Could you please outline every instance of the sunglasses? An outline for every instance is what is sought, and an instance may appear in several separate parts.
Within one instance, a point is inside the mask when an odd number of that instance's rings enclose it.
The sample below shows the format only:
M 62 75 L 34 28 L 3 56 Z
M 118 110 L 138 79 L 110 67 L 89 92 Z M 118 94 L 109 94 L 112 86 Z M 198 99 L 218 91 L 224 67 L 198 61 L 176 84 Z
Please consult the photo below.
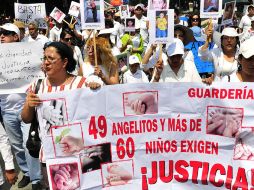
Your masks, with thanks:
M 0 33 L 0 35 L 8 36 L 13 35 L 17 34 L 16 33 L 12 31 L 5 30 L 1 30 Z
M 193 18 L 192 21 L 195 22 L 199 22 L 200 19 L 198 18 Z
M 64 38 L 63 40 L 66 42 L 71 42 L 72 41 L 72 37 L 68 38 Z

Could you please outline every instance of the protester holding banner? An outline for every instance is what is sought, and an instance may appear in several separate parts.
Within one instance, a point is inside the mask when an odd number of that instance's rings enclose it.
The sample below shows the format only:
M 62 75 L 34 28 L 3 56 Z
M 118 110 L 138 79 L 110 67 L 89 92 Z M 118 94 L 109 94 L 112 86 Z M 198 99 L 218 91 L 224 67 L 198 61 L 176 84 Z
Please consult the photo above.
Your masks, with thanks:
M 156 68 L 154 79 L 151 80 L 154 82 L 201 82 L 201 79 L 193 62 L 186 61 L 184 57 L 184 46 L 181 40 L 179 39 L 174 39 L 174 43 L 171 44 L 167 49 L 168 64 L 164 65 L 162 60 L 160 58 L 158 61 L 155 66 Z
M 221 43 L 221 47 L 215 48 L 211 50 L 208 50 L 208 40 L 206 40 L 206 42 L 199 50 L 200 55 L 201 55 L 203 60 L 210 60 L 214 63 L 215 69 L 215 81 L 221 81 L 222 78 L 227 75 L 231 75 L 231 74 L 236 72 L 237 70 L 237 64 L 239 43 L 239 35 L 234 28 L 225 28 L 222 32 L 221 39 L 220 37 Z M 213 31 L 209 29 L 207 32 L 208 37 L 212 35 Z
M 96 82 L 100 84 L 101 85 L 105 85 L 116 84 L 119 82 L 118 71 L 117 63 L 115 57 L 113 56 L 109 42 L 104 38 L 100 37 L 96 37 L 98 38 L 95 38 L 95 44 L 94 44 L 93 39 L 89 39 L 86 45 L 85 54 L 86 55 L 84 64 L 82 66 L 81 64 L 80 73 L 78 74 L 82 75 L 87 78 L 87 82 Z M 97 45 L 96 46 L 96 54 L 94 50 L 94 45 Z M 97 56 L 97 64 L 96 61 L 95 56 Z
M 28 25 L 29 35 L 24 38 L 23 38 L 22 42 L 26 42 L 39 41 L 44 45 L 45 43 L 49 42 L 49 39 L 45 36 L 41 34 L 39 34 L 38 27 L 38 26 L 37 22 L 33 21 L 32 23 L 31 21 Z
M 38 189 L 40 186 L 41 172 L 39 163 L 38 159 L 31 157 L 26 148 L 24 148 L 27 140 L 30 126 L 29 124 L 25 124 L 21 119 L 21 110 L 25 101 L 25 94 L 17 94 L 9 94 L 1 95 L 0 98 L 1 113 L 3 118 L 4 125 L 13 149 L 19 167 L 24 174 L 22 180 L 18 183 L 18 187 L 22 188 L 28 185 L 31 180 L 33 189 L 34 190 Z M 7 23 L 2 26 L 1 27 L 0 35 L 1 39 L 1 43 L 19 42 L 20 35 L 20 31 L 16 25 L 9 23 Z

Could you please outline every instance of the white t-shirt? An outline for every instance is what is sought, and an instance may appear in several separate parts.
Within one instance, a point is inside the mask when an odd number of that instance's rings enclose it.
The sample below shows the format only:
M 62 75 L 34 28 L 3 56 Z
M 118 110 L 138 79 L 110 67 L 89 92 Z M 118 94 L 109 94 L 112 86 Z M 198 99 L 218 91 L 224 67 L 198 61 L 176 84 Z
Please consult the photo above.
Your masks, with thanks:
M 224 76 L 221 81 L 224 82 L 241 82 L 237 76 L 236 72 L 234 73 L 233 73 L 230 75 Z
M 251 28 L 251 17 L 247 16 L 249 15 L 244 15 L 241 19 L 240 23 L 239 24 L 239 28 L 242 28 L 244 33 L 250 28 Z
M 147 17 L 143 16 L 142 15 L 141 19 L 138 19 L 134 14 L 133 18 L 135 18 L 135 27 L 141 28 L 140 29 L 140 35 L 142 36 L 144 43 L 145 48 L 148 44 L 149 42 L 149 36 L 148 29 L 146 23 L 148 21 Z
M 143 71 L 139 69 L 140 70 L 137 70 L 133 75 L 129 69 L 128 71 L 124 73 L 123 78 L 123 83 L 149 83 L 148 77 L 146 75 Z
M 31 42 L 38 41 L 42 42 L 43 45 L 48 42 L 49 42 L 49 39 L 45 36 L 41 34 L 38 34 L 36 38 L 37 39 L 34 39 L 29 35 L 25 37 L 20 41 L 25 42 Z
M 59 28 L 55 26 L 50 30 L 49 35 L 49 40 L 53 42 L 54 41 L 60 41 L 60 35 L 62 31 L 62 28 L 59 29 Z
M 78 46 L 74 46 L 73 56 L 76 62 L 77 62 L 75 70 L 72 72 L 72 74 L 77 75 L 79 70 L 81 64 L 82 65 L 84 63 L 82 54 L 80 48 Z
M 220 81 L 221 79 L 222 78 L 227 75 L 231 75 L 233 73 L 237 71 L 237 66 L 238 50 L 236 53 L 235 58 L 233 62 L 228 62 L 228 61 L 224 59 L 224 55 L 221 48 L 215 48 L 211 50 L 208 50 L 208 49 L 204 51 L 201 50 L 202 47 L 200 47 L 199 50 L 199 55 L 200 55 L 202 60 L 212 61 L 214 63 L 215 71 L 215 81 Z

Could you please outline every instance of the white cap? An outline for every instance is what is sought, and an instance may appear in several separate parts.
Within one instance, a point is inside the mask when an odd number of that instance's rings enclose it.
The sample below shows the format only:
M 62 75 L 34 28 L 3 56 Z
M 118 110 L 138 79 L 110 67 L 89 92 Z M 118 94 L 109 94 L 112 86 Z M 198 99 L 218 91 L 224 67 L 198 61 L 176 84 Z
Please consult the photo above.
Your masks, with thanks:
M 248 39 L 242 43 L 241 42 L 239 54 L 242 54 L 244 58 L 248 59 L 249 58 L 254 55 L 254 47 L 253 49 L 254 41 L 254 37 L 252 37 Z
M 131 55 L 129 58 L 129 64 L 131 65 L 137 63 L 141 64 L 140 63 L 140 62 L 139 58 L 135 55 Z
M 1 28 L 8 31 L 12 31 L 16 33 L 16 35 L 17 33 L 20 39 L 20 32 L 19 28 L 15 25 L 11 23 L 7 23 L 1 26 L 0 27 Z
M 116 30 L 113 28 L 106 28 L 108 29 L 104 29 L 100 30 L 98 36 L 104 34 L 110 34 L 114 32 Z
M 172 44 L 171 43 L 167 49 L 167 55 L 170 56 L 176 55 L 178 54 L 182 54 L 183 56 L 184 52 L 184 46 L 181 40 L 177 38 L 174 38 L 174 42 Z
M 136 10 L 139 6 L 141 9 L 144 9 L 144 5 L 140 3 L 141 4 L 137 4 L 134 9 Z
M 238 34 L 236 30 L 234 29 L 236 28 L 228 27 L 226 28 L 224 28 L 222 32 L 222 36 L 236 37 L 241 35 L 242 34 Z

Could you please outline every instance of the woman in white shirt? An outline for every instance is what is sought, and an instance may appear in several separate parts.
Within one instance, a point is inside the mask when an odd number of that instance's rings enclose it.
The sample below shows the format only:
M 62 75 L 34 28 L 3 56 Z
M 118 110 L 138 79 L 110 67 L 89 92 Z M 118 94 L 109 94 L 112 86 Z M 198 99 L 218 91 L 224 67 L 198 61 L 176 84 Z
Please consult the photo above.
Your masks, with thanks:
M 236 72 L 237 70 L 238 49 L 239 47 L 239 35 L 235 29 L 233 28 L 226 28 L 222 31 L 221 40 L 221 47 L 219 47 L 215 48 L 210 51 L 208 47 L 209 41 L 208 43 L 209 36 L 211 36 L 213 32 L 209 28 L 206 32 L 208 36 L 206 41 L 204 45 L 199 49 L 199 53 L 201 56 L 203 60 L 213 61 L 215 69 L 214 78 L 215 81 L 221 81 L 221 80 L 224 76 L 229 75 Z

